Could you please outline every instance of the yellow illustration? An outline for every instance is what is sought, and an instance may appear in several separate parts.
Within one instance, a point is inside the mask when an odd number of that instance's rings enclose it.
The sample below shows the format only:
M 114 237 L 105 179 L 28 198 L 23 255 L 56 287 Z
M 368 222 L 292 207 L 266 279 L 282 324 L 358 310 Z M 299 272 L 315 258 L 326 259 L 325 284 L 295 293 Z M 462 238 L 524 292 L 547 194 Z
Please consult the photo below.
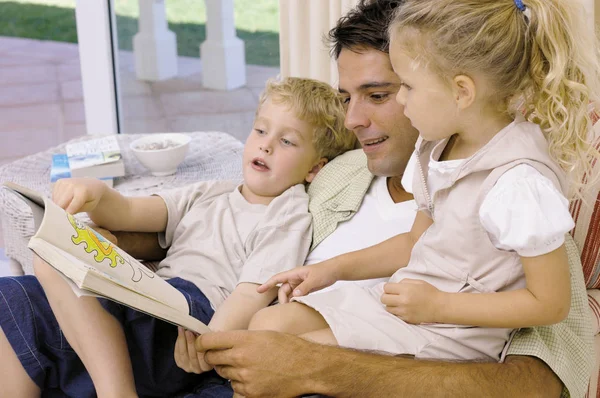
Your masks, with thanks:
M 68 220 L 73 227 L 76 234 L 71 237 L 72 242 L 77 245 L 84 244 L 84 249 L 87 253 L 94 254 L 94 258 L 97 263 L 102 263 L 107 258 L 110 262 L 110 267 L 115 268 L 121 264 L 128 264 L 133 270 L 132 280 L 138 282 L 142 277 L 142 272 L 153 279 L 154 274 L 131 263 L 117 252 L 112 244 L 101 235 L 97 233 L 92 229 L 83 224 L 71 215 L 67 214 Z

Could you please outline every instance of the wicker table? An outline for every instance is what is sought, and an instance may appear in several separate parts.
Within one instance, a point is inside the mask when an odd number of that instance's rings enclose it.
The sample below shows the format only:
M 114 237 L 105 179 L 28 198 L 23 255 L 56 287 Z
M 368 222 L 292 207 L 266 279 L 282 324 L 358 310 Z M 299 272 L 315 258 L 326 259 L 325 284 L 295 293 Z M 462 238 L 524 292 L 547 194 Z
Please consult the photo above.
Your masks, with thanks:
M 114 187 L 125 195 L 140 196 L 155 193 L 161 190 L 185 185 L 197 181 L 219 179 L 241 179 L 241 160 L 243 144 L 232 136 L 219 132 L 198 132 L 194 133 L 185 133 L 192 137 L 189 153 L 174 175 L 161 177 L 152 176 L 137 160 L 129 148 L 129 143 L 144 135 L 134 134 L 116 135 L 120 144 L 126 175 L 115 179 Z M 15 195 L 3 189 L 0 193 L 0 216 L 4 237 L 6 255 L 10 261 L 12 274 L 32 274 L 32 256 L 27 246 L 28 240 L 34 233 L 32 214 L 28 206 Z M 66 143 L 48 150 L 26 157 L 0 167 L 0 182 L 11 181 L 49 195 L 51 190 L 50 182 L 50 167 L 52 154 L 64 152 Z M 76 140 L 90 139 L 83 137 Z M 85 216 L 80 216 L 85 220 Z

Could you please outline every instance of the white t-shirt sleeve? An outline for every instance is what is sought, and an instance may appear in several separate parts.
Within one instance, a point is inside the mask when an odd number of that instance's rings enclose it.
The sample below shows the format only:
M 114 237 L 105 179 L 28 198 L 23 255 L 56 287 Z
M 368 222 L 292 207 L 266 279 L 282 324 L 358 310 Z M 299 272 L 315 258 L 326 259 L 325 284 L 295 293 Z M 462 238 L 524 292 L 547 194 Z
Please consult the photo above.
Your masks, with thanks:
M 512 168 L 501 176 L 485 198 L 479 211 L 480 220 L 495 247 L 502 250 L 513 251 L 524 257 L 532 257 L 546 254 L 560 247 L 564 242 L 564 234 L 574 227 L 574 223 L 569 212 L 568 201 L 552 182 L 531 166 L 524 164 Z
M 303 186 L 299 184 L 289 189 L 283 194 L 272 201 L 264 217 L 266 222 L 249 235 L 246 244 L 252 248 L 245 262 L 238 282 L 262 284 L 276 274 L 303 265 L 310 248 L 312 237 L 312 217 L 308 210 L 308 196 L 305 192 Z
M 158 233 L 159 243 L 162 248 L 168 248 L 172 243 L 176 228 L 182 219 L 197 202 L 207 200 L 232 191 L 239 183 L 235 181 L 223 180 L 212 180 L 199 182 L 181 187 L 164 191 L 158 194 L 165 202 L 167 209 L 168 219 L 166 229 L 163 233 Z

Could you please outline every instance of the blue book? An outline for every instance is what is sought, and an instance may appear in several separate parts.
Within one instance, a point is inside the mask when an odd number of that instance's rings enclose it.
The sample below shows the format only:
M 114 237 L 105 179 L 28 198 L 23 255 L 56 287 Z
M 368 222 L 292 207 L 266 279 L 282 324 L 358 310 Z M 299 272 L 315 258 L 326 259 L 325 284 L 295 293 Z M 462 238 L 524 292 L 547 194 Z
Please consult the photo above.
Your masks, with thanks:
M 50 175 L 50 179 L 51 183 L 53 183 L 60 179 L 65 178 L 71 178 L 72 174 L 70 168 L 69 160 L 67 154 L 53 154 Z M 112 187 L 113 185 L 113 177 L 102 177 L 98 178 L 107 184 Z
M 66 154 L 53 154 L 50 175 L 50 181 L 55 182 L 60 179 L 65 178 L 70 178 L 71 176 L 68 157 Z

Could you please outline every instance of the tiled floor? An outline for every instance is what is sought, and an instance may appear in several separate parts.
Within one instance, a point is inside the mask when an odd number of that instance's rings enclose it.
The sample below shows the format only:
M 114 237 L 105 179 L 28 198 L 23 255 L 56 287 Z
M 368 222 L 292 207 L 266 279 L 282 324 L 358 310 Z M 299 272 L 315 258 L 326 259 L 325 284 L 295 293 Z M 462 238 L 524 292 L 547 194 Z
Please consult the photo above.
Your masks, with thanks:
M 78 46 L 74 44 L 5 37 L 0 38 L 0 165 L 49 148 L 86 133 Z M 124 129 L 126 133 L 146 133 L 150 132 L 215 130 L 228 132 L 241 140 L 249 133 L 260 93 L 267 79 L 280 73 L 277 68 L 247 65 L 247 86 L 230 92 L 203 89 L 201 65 L 199 58 L 179 57 L 178 62 L 178 78 L 152 83 L 137 80 L 134 71 L 133 53 L 121 51 L 119 55 L 120 78 Z M 0 275 L 8 272 L 2 252 L 0 258 Z M 0 249 L 4 246 L 0 227 Z
M 78 46 L 74 44 L 16 38 L 0 37 L 0 132 L 0 164 L 43 150 L 85 133 L 85 123 Z M 139 133 L 173 131 L 219 130 L 228 132 L 243 140 L 250 129 L 259 95 L 267 79 L 278 74 L 278 68 L 248 65 L 246 70 L 247 76 L 247 86 L 233 91 L 216 91 L 203 89 L 201 65 L 199 58 L 179 57 L 178 62 L 178 78 L 152 83 L 137 80 L 135 76 L 133 54 L 122 50 L 119 55 L 121 90 L 124 129 L 126 133 Z

